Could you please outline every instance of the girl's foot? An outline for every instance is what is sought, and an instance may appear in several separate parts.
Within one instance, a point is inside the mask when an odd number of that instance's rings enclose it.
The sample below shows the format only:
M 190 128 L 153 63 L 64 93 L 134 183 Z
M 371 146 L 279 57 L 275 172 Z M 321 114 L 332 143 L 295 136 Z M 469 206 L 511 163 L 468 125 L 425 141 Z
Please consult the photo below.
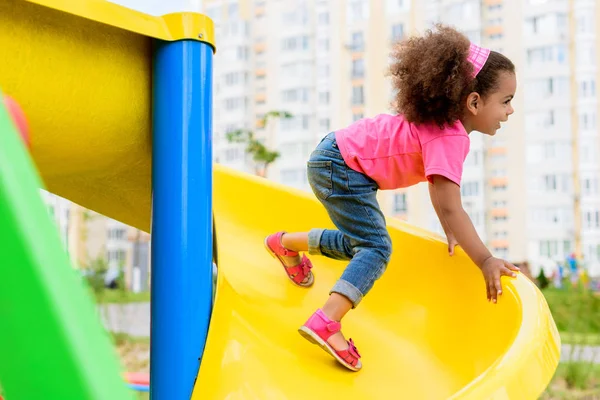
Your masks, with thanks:
M 298 252 L 287 249 L 282 245 L 281 238 L 285 232 L 278 232 L 265 238 L 264 244 L 267 250 L 273 257 L 278 259 L 292 282 L 299 286 L 308 287 L 314 283 L 314 276 L 312 273 L 312 264 L 305 254 L 301 258 Z
M 344 366 L 353 371 L 358 371 L 362 368 L 361 357 L 351 338 L 346 342 L 341 332 L 341 322 L 330 320 L 320 308 L 313 314 L 303 326 L 299 328 L 299 333 L 312 343 L 320 346 Z

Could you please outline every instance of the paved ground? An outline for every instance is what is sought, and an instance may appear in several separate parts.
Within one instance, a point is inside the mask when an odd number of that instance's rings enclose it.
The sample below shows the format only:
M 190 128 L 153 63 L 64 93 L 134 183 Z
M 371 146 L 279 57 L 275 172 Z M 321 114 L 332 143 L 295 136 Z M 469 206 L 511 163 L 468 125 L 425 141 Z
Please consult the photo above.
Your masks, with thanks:
M 561 353 L 561 361 L 566 362 L 572 360 L 576 361 L 593 362 L 596 364 L 600 364 L 600 346 L 577 346 L 574 348 L 570 345 L 563 345 Z
M 131 336 L 142 337 L 150 337 L 150 303 L 130 303 L 128 304 L 111 304 L 101 308 L 101 314 L 106 327 L 109 331 L 125 333 Z
M 150 336 L 150 303 L 131 303 L 129 304 L 111 304 L 103 308 L 102 314 L 105 325 L 108 329 L 114 332 L 121 332 L 133 336 L 142 337 L 146 337 Z M 561 361 L 565 362 L 571 359 L 595 363 L 600 364 L 600 346 L 578 346 L 573 350 L 571 345 L 562 345 Z

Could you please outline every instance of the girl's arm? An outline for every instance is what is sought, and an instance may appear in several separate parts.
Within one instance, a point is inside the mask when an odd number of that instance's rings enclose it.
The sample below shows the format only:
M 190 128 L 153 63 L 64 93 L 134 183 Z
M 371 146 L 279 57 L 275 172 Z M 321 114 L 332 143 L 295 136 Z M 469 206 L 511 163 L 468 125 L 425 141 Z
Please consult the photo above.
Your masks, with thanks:
M 449 255 L 452 256 L 454 255 L 455 246 L 458 245 L 457 239 L 449 227 L 445 219 L 442 214 L 436 197 L 434 191 L 433 193 L 434 188 L 432 183 L 429 183 L 429 191 L 431 200 L 436 213 L 440 222 L 442 226 L 447 239 L 448 249 Z
M 442 214 L 437 197 L 434 191 L 435 190 L 434 185 L 430 182 L 428 186 L 429 186 L 429 192 L 432 203 L 432 204 L 444 231 L 446 235 L 447 236 L 452 235 L 452 232 Z
M 515 266 L 503 260 L 495 258 L 480 239 L 468 215 L 462 206 L 460 190 L 459 186 L 443 176 L 433 175 L 433 184 L 430 188 L 430 193 L 434 207 L 437 202 L 442 225 L 446 223 L 448 227 L 460 245 L 470 258 L 482 271 L 486 282 L 488 299 L 496 302 L 497 296 L 502 293 L 500 275 L 516 276 L 511 270 L 519 270 Z
M 481 240 L 476 231 L 468 215 L 462 206 L 460 189 L 458 185 L 443 176 L 433 175 L 433 184 L 430 184 L 430 194 L 432 203 L 438 214 L 441 224 L 447 229 L 453 233 L 459 244 L 476 265 L 481 267 L 486 259 L 493 256 Z

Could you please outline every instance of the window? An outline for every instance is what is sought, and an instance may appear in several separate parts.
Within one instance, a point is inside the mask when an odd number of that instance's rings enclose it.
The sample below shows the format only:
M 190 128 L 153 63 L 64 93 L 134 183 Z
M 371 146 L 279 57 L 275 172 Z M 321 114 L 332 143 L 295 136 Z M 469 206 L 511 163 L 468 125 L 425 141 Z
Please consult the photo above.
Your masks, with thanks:
M 330 69 L 329 65 L 325 64 L 326 65 L 319 65 L 318 68 L 318 77 L 321 78 L 328 78 L 330 75 Z
M 526 101 L 532 101 L 549 98 L 553 96 L 563 97 L 569 94 L 569 82 L 567 77 L 550 77 L 546 78 L 535 79 L 526 83 L 525 97 Z
M 556 240 L 543 240 L 539 242 L 540 256 L 548 258 L 553 258 L 557 256 L 558 256 L 558 241 Z
M 295 89 L 291 89 L 283 90 L 281 95 L 282 99 L 282 102 L 287 103 L 298 103 L 296 102 L 307 103 L 309 100 L 309 88 L 299 88 Z
M 461 192 L 462 196 L 478 196 L 479 194 L 479 182 L 475 181 L 471 182 L 464 182 L 461 187 Z
M 395 24 L 392 26 L 391 35 L 393 41 L 399 40 L 403 38 L 404 36 L 404 27 L 402 23 L 397 23 L 399 24 Z
M 107 235 L 108 239 L 115 240 L 122 240 L 126 239 L 126 229 L 124 228 L 112 228 L 108 230 Z
M 240 159 L 241 159 L 240 149 L 236 147 L 232 148 L 229 148 L 224 150 L 224 156 L 225 162 L 234 162 Z
M 305 61 L 296 62 L 286 63 L 281 65 L 281 74 L 287 79 L 294 78 L 307 79 L 311 79 L 312 65 L 310 62 Z M 264 66 L 261 68 L 265 68 Z
M 231 86 L 248 83 L 248 72 L 232 72 L 224 75 L 225 86 Z
M 328 52 L 329 50 L 329 38 L 325 37 L 323 38 L 319 38 L 317 43 L 317 47 L 318 51 L 323 52 Z
M 290 37 L 286 38 L 282 40 L 282 51 L 287 51 L 308 50 L 309 46 L 309 37 L 306 35 L 302 35 L 304 36 Z
M 242 109 L 248 106 L 248 98 L 244 97 L 234 97 L 232 98 L 226 98 L 225 101 L 225 109 L 229 111 L 237 110 L 238 109 Z
M 395 193 L 393 199 L 393 212 L 396 213 L 407 213 L 407 204 L 406 193 Z
M 495 208 L 503 208 L 507 207 L 507 201 L 505 200 L 495 200 L 492 202 L 492 206 Z
M 321 130 L 325 131 L 329 131 L 330 129 L 330 119 L 328 118 L 324 118 L 319 120 L 319 126 Z
M 579 118 L 580 129 L 585 130 L 594 130 L 596 127 L 596 113 L 593 111 L 585 111 L 580 113 Z
M 585 195 L 597 195 L 598 193 L 598 178 L 594 176 L 587 176 L 589 177 L 584 177 L 581 184 L 582 192 Z
M 567 47 L 563 44 L 552 46 L 547 46 L 529 49 L 527 52 L 527 61 L 530 66 L 534 66 L 555 61 L 561 64 L 566 63 Z
M 562 109 L 558 116 L 560 124 L 557 124 L 557 115 L 554 110 L 545 111 L 533 112 L 526 114 L 525 121 L 525 126 L 527 130 L 533 131 L 541 129 L 554 127 L 556 125 L 561 127 L 568 120 L 568 115 L 562 114 Z
M 595 97 L 596 91 L 595 79 L 593 78 L 589 78 L 591 79 L 584 80 L 579 82 L 579 96 L 580 98 L 584 98 Z
M 506 177 L 507 175 L 507 170 L 503 168 L 494 168 L 493 170 L 492 168 L 491 175 L 493 177 Z
M 399 13 L 397 12 L 407 11 L 409 6 L 410 6 L 410 0 L 387 0 L 386 9 L 386 13 Z
M 363 86 L 356 86 L 352 87 L 352 104 L 355 105 L 359 105 L 364 104 L 364 90 Z
M 598 148 L 597 139 L 587 138 L 580 138 L 580 161 L 586 164 L 591 163 L 596 165 L 598 158 Z
M 306 115 L 297 115 L 292 118 L 280 120 L 280 124 L 282 131 L 304 130 L 309 129 L 310 123 L 310 116 Z
M 508 232 L 506 231 L 497 231 L 493 232 L 493 238 L 496 239 L 506 239 L 508 236 Z
M 362 113 L 355 113 L 352 115 L 352 119 L 354 123 L 355 122 L 359 120 L 364 118 L 364 114 Z
M 108 262 L 111 264 L 118 263 L 118 264 L 122 264 L 124 263 L 126 258 L 126 254 L 124 250 L 120 249 L 118 250 L 109 250 L 107 253 Z
M 320 25 L 328 25 L 329 23 L 329 13 L 327 12 L 322 12 L 320 13 L 319 13 L 317 18 L 319 26 Z
M 319 102 L 321 105 L 329 104 L 330 100 L 330 92 L 326 91 L 328 92 L 319 92 L 318 96 Z
M 234 19 L 239 17 L 239 7 L 237 3 L 230 3 L 228 6 L 227 11 L 228 9 L 228 15 L 229 19 Z
M 352 78 L 359 78 L 364 77 L 365 71 L 365 64 L 364 59 L 360 58 L 362 59 L 356 59 L 352 61 Z
M 591 13 L 586 13 L 582 15 L 579 15 L 576 20 L 577 22 L 577 29 L 578 33 L 588 34 L 589 33 L 593 33 L 595 29 L 594 24 L 594 15 Z
M 583 214 L 583 223 L 585 228 L 590 229 L 595 229 L 600 228 L 600 211 L 596 210 L 585 210 Z
M 592 66 L 596 64 L 595 57 L 595 47 L 593 42 L 582 42 L 577 44 L 576 53 L 576 58 L 578 63 Z
M 465 165 L 468 166 L 475 166 L 479 165 L 482 160 L 481 150 L 474 150 L 470 152 L 469 153 L 465 161 Z
M 360 21 L 365 20 L 369 18 L 369 13 L 370 9 L 368 0 L 348 0 L 347 5 L 347 20 L 351 23 Z
M 285 26 L 303 26 L 308 25 L 309 21 L 309 13 L 306 1 L 296 2 L 295 7 L 291 9 L 287 8 L 286 12 L 281 15 L 282 19 L 282 24 Z
M 556 175 L 544 175 L 542 179 L 543 179 L 543 186 L 545 191 L 549 191 L 552 192 L 556 191 L 557 187 L 557 179 Z
M 206 8 L 206 15 L 216 24 L 218 24 L 221 20 L 221 8 L 218 6 L 212 6 Z
M 503 23 L 503 18 L 499 17 L 494 18 L 488 19 L 489 20 L 487 22 L 489 26 L 493 26 L 502 25 Z
M 504 259 L 508 257 L 508 248 L 504 247 L 495 247 L 493 250 L 496 256 L 497 257 L 502 258 Z
M 362 31 L 352 32 L 351 44 L 350 46 L 352 51 L 363 51 L 365 43 L 364 42 L 364 35 Z

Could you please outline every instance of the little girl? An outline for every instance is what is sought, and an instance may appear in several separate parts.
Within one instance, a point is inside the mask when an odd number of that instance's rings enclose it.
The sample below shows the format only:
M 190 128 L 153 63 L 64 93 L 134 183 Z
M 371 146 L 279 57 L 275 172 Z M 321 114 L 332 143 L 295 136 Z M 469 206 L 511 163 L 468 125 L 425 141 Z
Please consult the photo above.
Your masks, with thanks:
M 376 191 L 408 187 L 427 180 L 432 203 L 446 234 L 451 255 L 457 243 L 482 271 L 487 287 L 487 298 L 495 303 L 502 292 L 500 281 L 501 275 L 514 276 L 517 267 L 493 256 L 480 239 L 461 203 L 460 186 L 464 162 L 469 150 L 469 133 L 474 130 L 492 136 L 514 111 L 511 104 L 516 88 L 515 67 L 509 59 L 498 53 L 474 45 L 461 33 L 449 27 L 438 25 L 435 31 L 430 30 L 422 37 L 413 37 L 396 45 L 392 52 L 391 77 L 397 94 L 393 105 L 398 115 L 381 115 L 360 120 L 343 129 L 328 134 L 313 151 L 307 165 L 309 183 L 338 230 L 313 229 L 309 232 L 295 233 L 277 232 L 264 239 L 267 250 L 281 262 L 288 276 L 297 286 L 308 287 L 313 284 L 312 264 L 305 254 L 301 258 L 298 252 L 303 251 L 349 262 L 340 279 L 333 287 L 324 306 L 316 311 L 299 330 L 305 338 L 320 345 L 343 365 L 354 372 L 361 369 L 360 355 L 351 339 L 347 342 L 341 332 L 341 320 L 350 309 L 355 308 L 382 275 L 390 259 L 392 246 L 385 219 L 376 199 Z

